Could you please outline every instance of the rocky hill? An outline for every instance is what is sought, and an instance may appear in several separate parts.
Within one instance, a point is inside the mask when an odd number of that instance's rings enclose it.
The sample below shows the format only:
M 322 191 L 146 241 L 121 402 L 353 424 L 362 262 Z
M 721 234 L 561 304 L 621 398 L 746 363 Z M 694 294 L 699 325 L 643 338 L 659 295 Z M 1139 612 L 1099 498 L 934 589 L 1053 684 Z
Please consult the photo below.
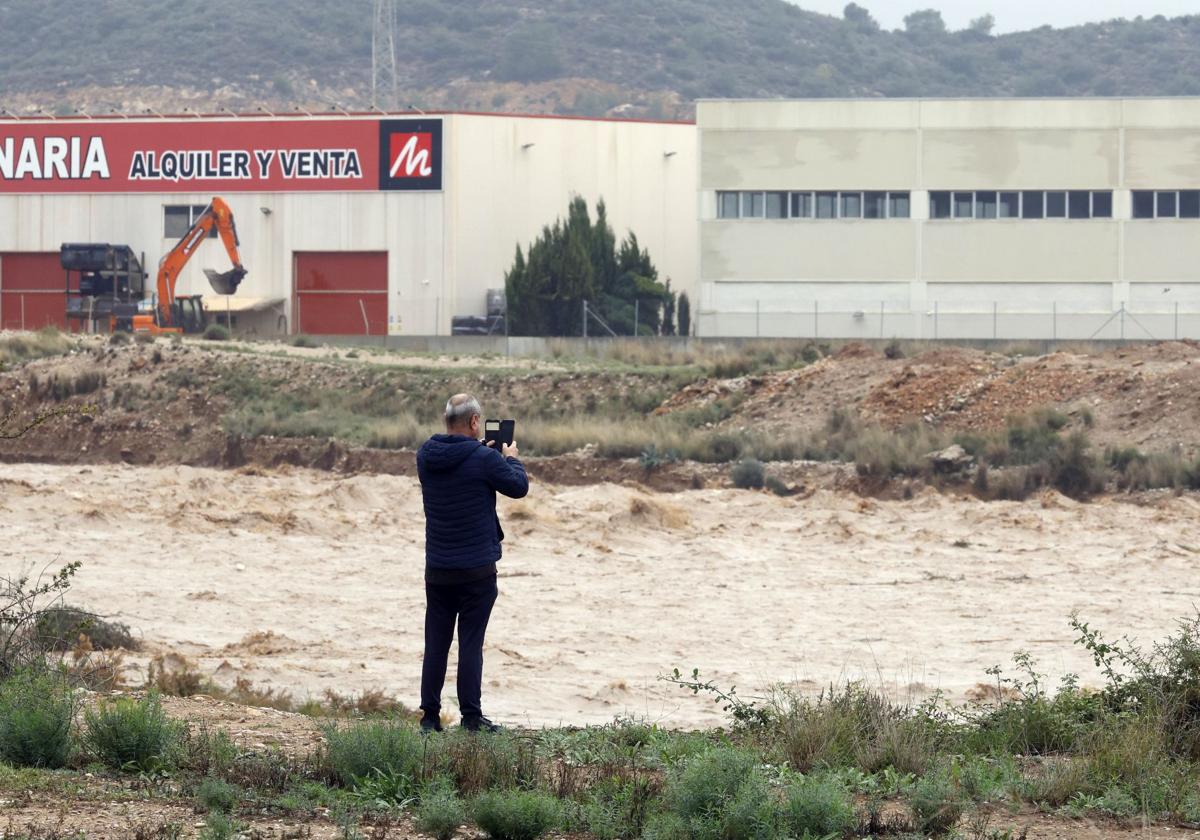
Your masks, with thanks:
M 986 16 L 964 31 L 949 32 L 938 12 L 914 12 L 900 31 L 883 31 L 865 8 L 851 2 L 841 19 L 810 12 L 782 0 L 553 0 L 533 5 L 506 0 L 407 0 L 399 5 L 395 32 L 402 89 L 392 107 L 455 108 L 589 114 L 613 112 L 657 116 L 687 116 L 697 97 L 1172 95 L 1200 94 L 1200 17 L 1138 19 L 993 36 Z M 223 0 L 183 7 L 163 0 L 107 0 L 89 5 L 85 18 L 67 0 L 0 0 L 0 106 L 21 113 L 161 109 L 368 107 L 370 101 L 372 3 L 367 0 L 333 4 L 304 0 Z

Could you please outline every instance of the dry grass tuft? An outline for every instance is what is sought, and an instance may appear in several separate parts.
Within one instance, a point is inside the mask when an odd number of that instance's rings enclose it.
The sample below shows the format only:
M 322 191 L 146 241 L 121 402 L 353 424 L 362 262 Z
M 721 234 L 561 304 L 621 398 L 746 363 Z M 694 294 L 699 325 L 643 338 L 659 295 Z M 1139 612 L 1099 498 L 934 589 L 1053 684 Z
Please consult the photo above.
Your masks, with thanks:
M 690 516 L 682 509 L 670 504 L 657 501 L 641 494 L 631 497 L 629 508 L 629 517 L 636 522 L 654 524 L 673 530 L 678 530 L 688 527 L 691 523 Z

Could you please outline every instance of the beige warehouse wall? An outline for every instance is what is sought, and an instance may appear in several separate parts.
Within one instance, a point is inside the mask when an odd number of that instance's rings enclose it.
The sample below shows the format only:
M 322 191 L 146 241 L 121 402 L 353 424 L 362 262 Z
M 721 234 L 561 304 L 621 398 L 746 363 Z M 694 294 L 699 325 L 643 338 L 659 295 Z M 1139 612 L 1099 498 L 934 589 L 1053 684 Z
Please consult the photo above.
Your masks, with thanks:
M 443 295 L 461 307 L 475 306 L 462 314 L 482 314 L 486 288 L 503 287 L 503 276 L 519 243 L 525 249 L 544 227 L 565 214 L 571 195 L 585 197 L 593 213 L 597 199 L 605 199 L 609 220 L 619 241 L 631 229 L 653 257 L 662 279 L 671 278 L 673 288 L 696 294 L 698 238 L 696 219 L 697 138 L 693 124 L 493 116 L 456 115 L 447 118 L 447 275 Z M 443 330 L 448 329 L 449 313 L 443 312 Z
M 710 189 L 900 189 L 917 181 L 917 132 L 913 130 L 861 130 L 831 129 L 824 131 L 799 130 L 757 131 L 704 131 L 702 137 L 703 157 L 700 182 Z
M 1099 220 L 1077 221 L 1042 220 L 1026 222 L 930 222 L 924 228 L 923 278 L 927 281 L 1101 281 L 1114 282 L 1119 276 L 1119 245 L 1116 224 Z
M 1200 189 L 1200 123 L 1194 127 L 1183 129 L 1130 129 L 1126 131 L 1125 185 L 1133 189 Z
M 960 130 L 924 130 L 922 147 L 923 174 L 921 184 L 926 189 L 1102 189 L 1116 187 L 1119 182 L 1120 140 L 1118 130 L 1006 130 L 964 129 Z
M 1200 220 L 1158 220 L 1154 221 L 1133 221 L 1126 224 L 1125 237 L 1126 279 L 1132 282 L 1163 282 L 1200 281 Z
M 860 222 L 818 221 L 714 220 L 701 223 L 703 280 L 755 281 L 760 280 L 873 280 L 884 281 L 911 280 L 916 276 L 917 228 L 914 222 L 905 220 Z

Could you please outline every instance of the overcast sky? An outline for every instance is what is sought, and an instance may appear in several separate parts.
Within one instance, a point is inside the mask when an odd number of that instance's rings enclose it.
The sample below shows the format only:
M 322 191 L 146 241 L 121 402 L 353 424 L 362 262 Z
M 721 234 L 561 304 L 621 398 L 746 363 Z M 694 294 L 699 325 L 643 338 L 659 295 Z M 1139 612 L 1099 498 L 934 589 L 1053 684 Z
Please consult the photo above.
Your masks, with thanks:
M 1132 18 L 1139 15 L 1150 17 L 1160 14 L 1172 17 L 1200 13 L 1200 0 L 857 0 L 859 6 L 865 6 L 885 29 L 902 28 L 904 16 L 915 9 L 938 8 L 951 29 L 962 29 L 972 19 L 989 12 L 995 16 L 997 33 L 1032 29 L 1046 24 L 1059 27 L 1123 17 Z M 792 0 L 805 9 L 840 16 L 848 0 Z

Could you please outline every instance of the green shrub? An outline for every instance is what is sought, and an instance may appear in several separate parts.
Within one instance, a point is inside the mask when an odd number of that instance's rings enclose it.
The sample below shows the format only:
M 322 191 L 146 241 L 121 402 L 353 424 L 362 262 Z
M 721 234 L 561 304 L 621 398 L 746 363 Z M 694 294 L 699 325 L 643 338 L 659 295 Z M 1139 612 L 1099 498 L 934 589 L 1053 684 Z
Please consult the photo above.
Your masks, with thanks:
M 783 822 L 793 837 L 821 837 L 848 834 L 856 825 L 856 814 L 850 795 L 840 783 L 828 777 L 808 777 L 788 788 L 783 813 Z
M 240 834 L 244 826 L 221 811 L 213 811 L 208 814 L 203 827 L 198 834 L 199 840 L 232 840 Z
M 213 777 L 207 777 L 200 784 L 197 789 L 196 797 L 198 805 L 207 811 L 214 811 L 231 812 L 239 799 L 240 792 L 236 787 L 221 779 Z
M 686 818 L 718 811 L 723 804 L 733 798 L 744 781 L 757 770 L 759 759 L 752 753 L 731 747 L 717 747 L 698 757 L 690 763 L 669 782 L 666 797 L 672 809 Z
M 80 635 L 86 635 L 93 650 L 109 650 L 114 649 L 137 650 L 140 645 L 132 635 L 127 624 L 109 621 L 86 611 L 68 606 L 63 605 L 48 607 L 40 612 L 35 623 L 35 630 L 39 644 L 47 650 L 70 651 L 76 644 Z
M 0 684 L 0 760 L 18 766 L 57 768 L 64 766 L 70 757 L 72 747 L 71 724 L 75 709 L 75 703 L 69 686 L 61 675 L 42 670 L 22 670 L 11 675 Z
M 117 330 L 110 335 L 109 344 L 113 346 L 119 346 L 129 344 L 132 339 L 129 331 Z
M 471 810 L 474 821 L 495 840 L 534 840 L 563 822 L 563 809 L 559 800 L 551 795 L 537 791 L 485 791 L 473 801 Z
M 793 492 L 784 481 L 775 475 L 768 475 L 765 480 L 765 487 L 777 496 L 790 496 Z
M 1016 787 L 1021 797 L 1031 802 L 1055 808 L 1065 805 L 1075 797 L 1089 788 L 1087 767 L 1084 761 L 1071 758 L 1059 758 L 1045 760 L 1033 775 L 1025 777 Z
M 909 803 L 913 812 L 915 825 L 920 832 L 926 835 L 938 835 L 946 833 L 955 827 L 961 818 L 964 810 L 964 799 L 961 791 L 955 784 L 946 768 L 941 769 L 923 776 L 913 786 L 909 794 Z
M 289 341 L 290 345 L 294 347 L 307 348 L 315 348 L 319 346 L 319 342 L 313 337 L 303 333 L 299 333 L 291 337 Z
M 657 784 L 646 777 L 625 778 L 613 776 L 601 780 L 589 787 L 586 797 L 581 806 L 581 815 L 588 830 L 600 840 L 617 840 L 621 838 L 637 837 L 641 835 L 648 807 L 657 794 Z
M 459 729 L 440 736 L 428 745 L 427 766 L 431 772 L 452 778 L 458 790 L 467 795 L 494 788 L 511 788 L 532 787 L 538 778 L 539 768 L 535 748 L 531 743 L 508 732 L 488 733 L 472 733 Z
M 694 836 L 688 823 L 684 818 L 673 812 L 657 813 L 649 819 L 642 835 L 642 840 L 694 840 Z
M 102 700 L 96 710 L 86 711 L 83 738 L 83 745 L 93 757 L 111 768 L 122 770 L 150 771 L 173 764 L 181 752 L 184 725 L 169 720 L 162 708 L 158 695 L 152 692 L 141 700 L 123 697 L 112 700 Z
M 203 339 L 211 341 L 228 341 L 231 337 L 231 331 L 225 326 L 218 323 L 209 323 L 203 333 Z
M 765 471 L 762 463 L 754 459 L 746 459 L 737 463 L 731 470 L 730 477 L 734 487 L 741 489 L 763 489 L 765 481 Z
M 416 824 L 419 830 L 432 836 L 439 840 L 450 840 L 467 819 L 466 811 L 464 805 L 450 784 L 436 786 L 422 796 L 416 814 Z
M 414 727 L 405 723 L 372 721 L 342 727 L 330 726 L 325 729 L 326 741 L 326 761 L 335 778 L 344 786 L 353 788 L 369 778 L 381 774 L 406 780 L 410 792 L 415 794 L 420 779 L 425 748 L 423 738 Z
M 692 825 L 697 838 L 710 838 L 714 840 L 774 840 L 778 835 L 778 808 L 768 784 L 760 773 L 754 773 L 744 780 L 732 798 L 714 816 L 693 818 Z

